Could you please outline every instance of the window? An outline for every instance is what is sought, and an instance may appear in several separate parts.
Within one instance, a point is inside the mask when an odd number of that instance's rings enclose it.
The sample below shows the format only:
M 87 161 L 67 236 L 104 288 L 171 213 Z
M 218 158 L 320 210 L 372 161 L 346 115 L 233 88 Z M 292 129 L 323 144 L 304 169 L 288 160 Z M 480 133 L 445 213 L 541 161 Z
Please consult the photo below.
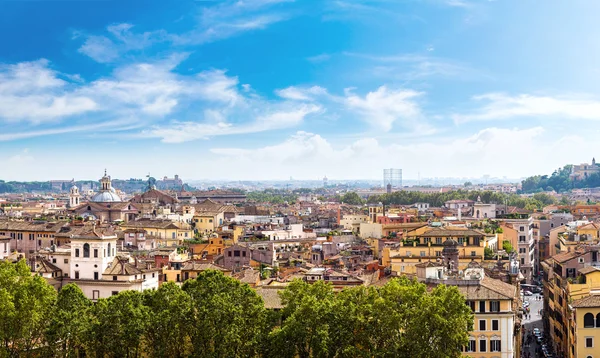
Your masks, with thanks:
M 242 256 L 245 257 L 246 257 L 246 251 L 242 251 Z
M 494 331 L 498 331 L 499 329 L 499 320 L 492 320 L 492 330 Z
M 481 331 L 485 331 L 486 329 L 486 320 L 479 320 L 479 330 Z
M 93 290 L 93 299 L 96 300 L 100 298 L 99 296 L 101 295 L 99 295 L 100 291 L 98 290 Z
M 90 245 L 87 243 L 86 242 L 83 246 L 83 257 L 85 258 L 89 258 L 90 256 Z
M 479 352 L 486 352 L 487 350 L 487 343 L 486 339 L 482 339 L 478 342 L 480 343 L 479 348 Z
M 80 255 L 80 251 L 77 247 L 77 249 L 75 249 L 75 257 L 79 257 Z
M 427 254 L 426 253 L 425 251 L 420 251 L 420 256 L 423 257 Z
M 490 301 L 490 311 L 493 312 L 499 312 L 500 310 L 500 301 Z
M 436 244 L 442 244 L 442 238 L 436 238 Z
M 52 261 L 53 264 L 56 264 L 57 263 L 57 259 L 55 258 L 53 258 Z
M 64 264 L 68 264 L 69 260 L 68 259 L 64 259 Z
M 486 309 L 485 311 L 485 301 L 480 301 L 479 304 L 479 312 L 484 313 L 485 313 Z
M 526 242 L 526 236 L 522 235 L 520 235 L 519 238 L 519 242 Z
M 111 243 L 108 243 L 108 255 L 106 256 L 111 256 Z
M 98 249 L 94 249 L 94 258 L 98 258 Z
M 585 340 L 585 347 L 588 348 L 593 348 L 593 337 L 586 337 Z
M 240 252 L 239 250 L 235 250 L 234 253 L 234 257 L 240 257 Z
M 75 271 L 75 279 L 79 279 L 79 271 Z
M 475 352 L 476 350 L 476 341 L 471 339 L 466 347 L 466 352 Z
M 231 257 L 232 256 L 232 252 L 230 251 L 228 251 L 228 257 Z
M 586 313 L 584 316 L 584 328 L 593 328 L 595 327 L 594 316 L 592 313 Z
M 459 238 L 458 239 L 458 244 L 462 245 L 463 243 L 464 245 L 465 239 L 464 237 L 463 237 Z
M 435 251 L 435 255 L 436 257 L 440 257 L 442 256 L 442 252 L 438 250 Z
M 94 272 L 94 280 L 98 280 L 99 278 L 99 273 L 98 272 Z
M 501 350 L 501 340 L 497 339 L 494 339 L 490 340 L 490 351 L 493 352 L 500 352 Z
M 406 256 L 412 256 L 411 251 L 407 250 L 406 252 Z
M 469 306 L 474 313 L 475 309 L 475 301 L 468 301 L 466 302 L 467 306 Z
M 112 293 L 112 296 L 118 295 L 118 291 L 112 291 L 111 295 Z
M 471 251 L 471 256 L 474 256 L 472 257 L 476 256 L 476 251 Z
M 599 312 L 596 316 L 596 327 L 599 328 L 600 328 L 600 314 Z

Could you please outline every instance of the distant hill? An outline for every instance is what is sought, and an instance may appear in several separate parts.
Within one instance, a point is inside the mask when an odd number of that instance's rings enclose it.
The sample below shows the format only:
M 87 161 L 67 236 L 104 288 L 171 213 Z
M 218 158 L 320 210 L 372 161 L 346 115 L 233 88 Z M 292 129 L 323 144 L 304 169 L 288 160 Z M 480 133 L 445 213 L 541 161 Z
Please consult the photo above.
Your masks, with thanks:
M 587 188 L 600 187 L 600 173 L 593 173 L 580 180 L 574 180 L 571 174 L 573 170 L 573 165 L 567 165 L 562 168 L 555 170 L 550 176 L 546 175 L 540 175 L 529 177 L 522 181 L 522 193 L 534 193 L 544 191 L 550 191 L 563 192 L 578 188 Z

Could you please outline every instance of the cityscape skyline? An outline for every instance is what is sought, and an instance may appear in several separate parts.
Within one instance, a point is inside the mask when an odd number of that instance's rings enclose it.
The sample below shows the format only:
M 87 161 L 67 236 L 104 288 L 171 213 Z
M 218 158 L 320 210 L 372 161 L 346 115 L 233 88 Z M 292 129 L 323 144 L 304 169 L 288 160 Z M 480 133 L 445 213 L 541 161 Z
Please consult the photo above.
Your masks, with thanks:
M 2 174 L 4 180 L 41 180 L 50 172 L 76 178 L 109 165 L 115 177 L 140 177 L 159 165 L 161 171 L 189 178 L 270 179 L 334 177 L 339 173 L 361 172 L 347 177 L 379 178 L 381 168 L 402 167 L 407 178 L 444 176 L 451 177 L 522 177 L 549 173 L 563 164 L 589 162 L 596 147 L 594 139 L 599 130 L 600 104 L 595 86 L 600 74 L 593 59 L 600 48 L 587 34 L 600 29 L 593 16 L 600 4 L 552 2 L 553 7 L 521 2 L 449 0 L 405 1 L 316 1 L 258 0 L 244 1 L 149 3 L 83 2 L 4 2 L 0 26 L 4 48 L 0 56 L 0 166 L 11 169 Z M 556 15 L 566 24 L 556 30 Z

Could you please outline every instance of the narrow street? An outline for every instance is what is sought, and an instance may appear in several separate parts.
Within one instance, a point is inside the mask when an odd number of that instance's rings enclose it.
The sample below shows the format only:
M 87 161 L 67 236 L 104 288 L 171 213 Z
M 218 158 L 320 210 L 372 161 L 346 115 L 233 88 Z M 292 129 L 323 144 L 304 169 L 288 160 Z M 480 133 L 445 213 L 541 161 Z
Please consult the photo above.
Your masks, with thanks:
M 535 337 L 532 337 L 530 344 L 527 346 L 527 338 L 529 334 L 533 335 L 533 329 L 537 328 L 541 330 L 545 337 L 546 333 L 543 330 L 542 316 L 538 313 L 543 309 L 543 301 L 538 293 L 533 295 L 524 297 L 524 302 L 529 302 L 530 313 L 530 317 L 523 316 L 524 335 L 523 342 L 522 357 L 528 358 L 529 357 L 545 357 L 541 351 L 541 344 L 537 344 Z M 535 355 L 537 350 L 540 355 Z

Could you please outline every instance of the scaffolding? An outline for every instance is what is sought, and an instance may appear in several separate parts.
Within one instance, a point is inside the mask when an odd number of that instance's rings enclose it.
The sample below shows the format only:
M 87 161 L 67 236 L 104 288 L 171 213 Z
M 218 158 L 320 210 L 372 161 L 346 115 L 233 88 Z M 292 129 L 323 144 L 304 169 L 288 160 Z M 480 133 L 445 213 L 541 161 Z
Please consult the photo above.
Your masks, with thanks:
M 389 169 L 384 169 L 383 172 L 383 185 L 385 189 L 389 186 L 392 188 L 402 188 L 402 169 L 397 169 L 391 168 Z

